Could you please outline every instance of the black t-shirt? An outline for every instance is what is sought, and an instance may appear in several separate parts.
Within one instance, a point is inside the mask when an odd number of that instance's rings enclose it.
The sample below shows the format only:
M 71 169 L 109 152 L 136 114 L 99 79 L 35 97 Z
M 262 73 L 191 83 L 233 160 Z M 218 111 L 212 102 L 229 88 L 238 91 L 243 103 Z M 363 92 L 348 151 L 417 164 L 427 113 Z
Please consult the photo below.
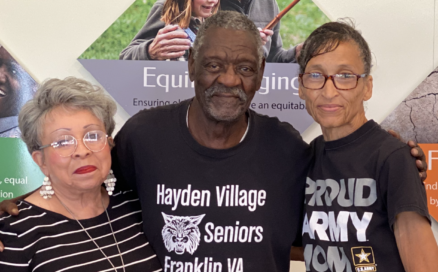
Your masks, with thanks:
M 300 229 L 304 196 L 305 178 L 308 168 L 311 153 L 307 144 L 303 142 L 299 134 L 290 124 L 249 111 L 249 130 L 244 140 L 233 148 L 221 150 L 207 148 L 197 143 L 191 135 L 186 125 L 186 115 L 190 100 L 179 104 L 141 111 L 128 120 L 115 139 L 116 145 L 113 151 L 113 168 L 119 180 L 123 179 L 138 191 L 143 210 L 144 230 L 163 266 L 163 271 L 201 271 L 205 272 L 236 271 L 260 272 L 273 271 L 289 271 L 289 253 L 296 236 L 301 234 Z
M 306 271 L 404 271 L 392 229 L 397 214 L 407 211 L 413 211 L 429 219 L 424 186 L 420 179 L 408 146 L 391 136 L 372 120 L 370 120 L 353 133 L 339 140 L 325 142 L 321 135 L 311 143 L 315 158 L 307 177 L 305 214 L 303 226 L 303 237 L 306 265 Z

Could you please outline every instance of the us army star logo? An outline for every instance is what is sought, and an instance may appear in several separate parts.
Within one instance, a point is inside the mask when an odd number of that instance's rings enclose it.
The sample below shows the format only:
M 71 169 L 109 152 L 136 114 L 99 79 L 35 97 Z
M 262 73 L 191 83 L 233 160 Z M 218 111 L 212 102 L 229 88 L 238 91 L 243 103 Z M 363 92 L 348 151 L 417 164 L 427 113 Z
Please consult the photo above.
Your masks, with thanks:
M 363 249 L 362 249 L 360 254 L 355 254 L 355 257 L 356 255 L 359 259 L 360 257 L 360 262 L 361 264 L 364 260 L 365 261 L 369 263 L 370 262 L 368 258 L 369 255 L 371 255 L 371 253 L 365 253 Z

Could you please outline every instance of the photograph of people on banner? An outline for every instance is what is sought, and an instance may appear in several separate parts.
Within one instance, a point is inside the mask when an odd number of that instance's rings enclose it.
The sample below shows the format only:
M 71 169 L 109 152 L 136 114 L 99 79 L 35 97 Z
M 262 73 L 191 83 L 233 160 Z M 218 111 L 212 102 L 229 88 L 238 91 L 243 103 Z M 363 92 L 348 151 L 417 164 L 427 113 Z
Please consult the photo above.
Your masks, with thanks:
M 4 137 L 11 138 L 19 138 L 21 133 L 18 127 L 18 113 L 25 102 L 32 98 L 37 88 L 37 84 L 33 78 L 29 75 L 4 47 L 0 43 L 0 138 Z
M 187 60 L 187 49 L 194 42 L 198 28 L 206 18 L 220 10 L 231 10 L 245 14 L 259 27 L 264 46 L 265 55 L 267 62 L 282 63 L 296 63 L 296 54 L 305 38 L 316 28 L 329 20 L 312 1 L 302 1 L 292 8 L 272 30 L 263 30 L 275 17 L 278 13 L 290 4 L 292 0 L 159 0 L 136 0 L 131 7 L 126 10 L 79 58 L 84 59 L 110 59 L 133 60 Z
M 21 132 L 18 126 L 18 116 L 22 107 L 26 102 L 34 97 L 38 84 L 14 58 L 4 46 L 0 43 L 0 166 L 0 201 L 18 196 L 33 190 L 39 186 L 33 178 L 42 178 L 42 174 L 37 166 L 32 160 L 25 145 L 20 138 Z

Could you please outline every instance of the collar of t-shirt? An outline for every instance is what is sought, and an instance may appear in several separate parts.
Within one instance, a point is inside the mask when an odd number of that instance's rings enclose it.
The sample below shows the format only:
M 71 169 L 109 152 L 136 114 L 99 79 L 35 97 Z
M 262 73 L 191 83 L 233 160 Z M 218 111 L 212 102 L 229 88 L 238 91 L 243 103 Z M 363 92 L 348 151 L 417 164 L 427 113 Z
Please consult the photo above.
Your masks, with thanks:
M 324 141 L 324 149 L 327 150 L 331 150 L 339 148 L 347 145 L 354 142 L 362 137 L 366 136 L 368 133 L 374 129 L 379 127 L 377 123 L 373 120 L 369 120 L 358 129 L 349 135 L 340 139 L 332 141 Z
M 250 156 L 256 148 L 258 139 L 259 138 L 258 134 L 253 132 L 257 129 L 258 125 L 254 118 L 254 114 L 249 110 L 247 111 L 248 119 L 248 123 L 251 124 L 248 128 L 247 132 L 244 139 L 237 145 L 233 147 L 226 149 L 213 149 L 200 145 L 193 137 L 189 131 L 187 124 L 187 111 L 192 100 L 190 99 L 182 102 L 179 106 L 178 113 L 179 125 L 180 131 L 185 142 L 189 145 L 191 149 L 204 156 L 217 159 L 221 159 L 237 155 L 238 154 L 244 154 L 244 156 Z

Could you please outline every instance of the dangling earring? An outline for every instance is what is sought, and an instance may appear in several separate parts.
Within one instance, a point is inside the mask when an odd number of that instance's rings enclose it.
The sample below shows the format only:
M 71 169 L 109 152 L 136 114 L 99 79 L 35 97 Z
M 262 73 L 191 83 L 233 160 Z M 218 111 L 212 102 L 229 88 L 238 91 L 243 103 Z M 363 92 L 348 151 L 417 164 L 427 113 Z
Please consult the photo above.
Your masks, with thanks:
M 48 177 L 46 176 L 44 179 L 43 184 L 40 191 L 40 195 L 45 199 L 49 199 L 54 195 L 54 191 L 51 185 L 51 183 Z
M 114 190 L 115 184 L 117 179 L 115 177 L 112 170 L 111 169 L 108 175 L 106 180 L 104 181 L 106 189 L 108 193 L 108 195 L 112 195 Z

